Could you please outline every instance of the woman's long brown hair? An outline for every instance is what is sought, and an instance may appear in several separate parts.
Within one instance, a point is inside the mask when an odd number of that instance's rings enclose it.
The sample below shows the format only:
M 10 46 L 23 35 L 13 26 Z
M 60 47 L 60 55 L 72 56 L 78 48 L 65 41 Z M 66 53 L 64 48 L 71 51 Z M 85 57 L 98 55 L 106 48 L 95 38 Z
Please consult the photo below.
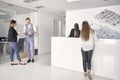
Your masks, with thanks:
M 81 37 L 84 41 L 88 41 L 89 40 L 90 28 L 88 21 L 83 21 L 82 24 Z

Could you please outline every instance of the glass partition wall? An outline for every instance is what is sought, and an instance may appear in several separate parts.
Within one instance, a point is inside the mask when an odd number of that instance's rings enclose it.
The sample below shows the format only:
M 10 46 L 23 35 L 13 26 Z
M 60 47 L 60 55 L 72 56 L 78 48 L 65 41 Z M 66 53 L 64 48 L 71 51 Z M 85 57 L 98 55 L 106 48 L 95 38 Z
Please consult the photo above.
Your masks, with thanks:
M 12 10 L 4 8 L 0 8 L 0 64 L 1 64 L 5 63 L 10 62 L 9 56 L 10 54 L 10 45 L 8 41 L 8 40 L 7 36 L 8 38 L 9 23 L 11 19 L 13 19 L 17 21 L 17 24 L 15 28 L 17 31 L 17 32 L 21 33 L 18 36 L 18 45 L 20 53 L 19 53 L 21 57 L 23 60 L 27 60 L 27 50 L 25 45 L 26 37 L 23 33 L 23 28 L 25 24 L 25 18 L 29 17 L 31 19 L 31 23 L 34 24 L 37 30 L 37 33 L 35 33 L 34 38 L 34 48 L 35 56 L 35 60 L 37 59 L 38 51 L 38 12 L 37 12 L 33 10 L 27 9 L 22 7 L 19 7 L 17 6 L 16 10 Z M 24 14 L 24 11 L 19 11 L 18 12 L 19 8 L 25 10 L 28 10 L 26 11 L 25 12 Z M 16 59 L 16 55 L 15 57 L 14 55 L 15 61 L 17 61 Z

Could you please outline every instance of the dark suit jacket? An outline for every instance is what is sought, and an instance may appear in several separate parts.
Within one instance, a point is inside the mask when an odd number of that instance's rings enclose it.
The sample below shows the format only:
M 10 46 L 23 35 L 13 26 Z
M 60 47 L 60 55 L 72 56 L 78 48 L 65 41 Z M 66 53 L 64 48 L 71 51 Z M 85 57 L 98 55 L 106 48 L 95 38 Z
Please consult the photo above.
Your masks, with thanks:
M 11 42 L 17 42 L 17 36 L 18 34 L 16 30 L 12 27 L 9 28 L 8 37 L 8 41 Z
M 69 37 L 80 37 L 80 29 L 78 32 L 76 36 L 74 36 L 75 31 L 74 33 L 75 29 L 71 29 L 71 31 Z

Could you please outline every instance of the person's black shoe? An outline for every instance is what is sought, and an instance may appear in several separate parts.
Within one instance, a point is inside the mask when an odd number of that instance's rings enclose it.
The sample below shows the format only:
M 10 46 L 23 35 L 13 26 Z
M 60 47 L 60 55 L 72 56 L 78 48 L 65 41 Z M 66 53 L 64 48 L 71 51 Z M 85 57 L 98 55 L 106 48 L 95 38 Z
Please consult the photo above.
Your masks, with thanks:
M 32 60 L 28 59 L 27 63 L 30 63 L 31 61 Z
M 33 64 L 35 62 L 33 58 L 32 60 Z

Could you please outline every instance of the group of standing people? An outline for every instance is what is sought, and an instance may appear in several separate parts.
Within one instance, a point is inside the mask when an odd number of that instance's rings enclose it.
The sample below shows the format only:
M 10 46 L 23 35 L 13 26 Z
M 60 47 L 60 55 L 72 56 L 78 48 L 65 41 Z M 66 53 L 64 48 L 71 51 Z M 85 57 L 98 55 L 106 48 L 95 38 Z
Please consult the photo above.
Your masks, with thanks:
M 90 26 L 88 22 L 89 21 L 83 21 L 82 24 L 82 28 L 80 32 L 78 23 L 76 23 L 75 22 L 74 27 L 71 31 L 69 37 L 74 37 L 79 38 L 80 36 L 81 40 L 81 51 L 82 55 L 83 65 L 84 74 L 85 76 L 89 75 L 87 76 L 91 75 L 91 61 L 94 48 L 95 44 L 95 41 L 96 37 L 95 32 Z
M 83 64 L 84 75 L 86 75 L 86 76 L 90 74 L 91 74 L 91 61 L 94 48 L 95 42 L 95 36 L 96 38 L 95 32 L 90 26 L 88 22 L 89 21 L 83 21 L 82 24 L 82 28 L 80 32 L 78 23 L 76 23 L 75 22 L 74 27 L 71 31 L 69 37 L 75 37 L 79 38 L 80 36 L 81 40 L 81 50 L 82 54 Z M 17 37 L 18 33 L 15 29 L 14 27 L 15 27 L 17 22 L 15 20 L 11 20 L 10 25 L 10 26 L 8 34 L 8 40 L 10 43 L 10 57 L 11 65 L 17 65 L 19 63 L 21 65 L 25 65 L 26 63 L 22 62 L 21 57 L 20 59 L 19 51 L 17 43 Z M 23 32 L 25 36 L 26 34 L 26 40 L 28 59 L 27 63 L 33 62 L 34 62 L 34 35 L 37 31 L 34 25 L 31 23 L 30 18 L 26 18 L 25 21 L 24 30 Z M 15 63 L 13 59 L 14 52 L 16 53 L 16 57 L 18 61 L 18 63 Z
M 10 59 L 11 63 L 9 64 L 14 65 L 18 65 L 18 64 L 22 65 L 26 65 L 26 63 L 22 62 L 21 58 L 19 54 L 19 50 L 17 42 L 17 37 L 20 33 L 17 32 L 15 28 L 15 27 L 17 23 L 15 20 L 11 20 L 10 23 L 10 25 L 8 33 L 8 40 L 10 43 Z M 25 40 L 27 41 L 25 41 L 28 57 L 27 63 L 33 62 L 34 64 L 34 35 L 37 31 L 35 25 L 32 24 L 30 18 L 26 18 L 25 20 L 25 24 L 23 28 L 24 32 L 23 30 L 23 34 L 26 36 Z M 16 55 L 16 59 L 17 57 L 18 62 L 14 62 L 14 52 Z

